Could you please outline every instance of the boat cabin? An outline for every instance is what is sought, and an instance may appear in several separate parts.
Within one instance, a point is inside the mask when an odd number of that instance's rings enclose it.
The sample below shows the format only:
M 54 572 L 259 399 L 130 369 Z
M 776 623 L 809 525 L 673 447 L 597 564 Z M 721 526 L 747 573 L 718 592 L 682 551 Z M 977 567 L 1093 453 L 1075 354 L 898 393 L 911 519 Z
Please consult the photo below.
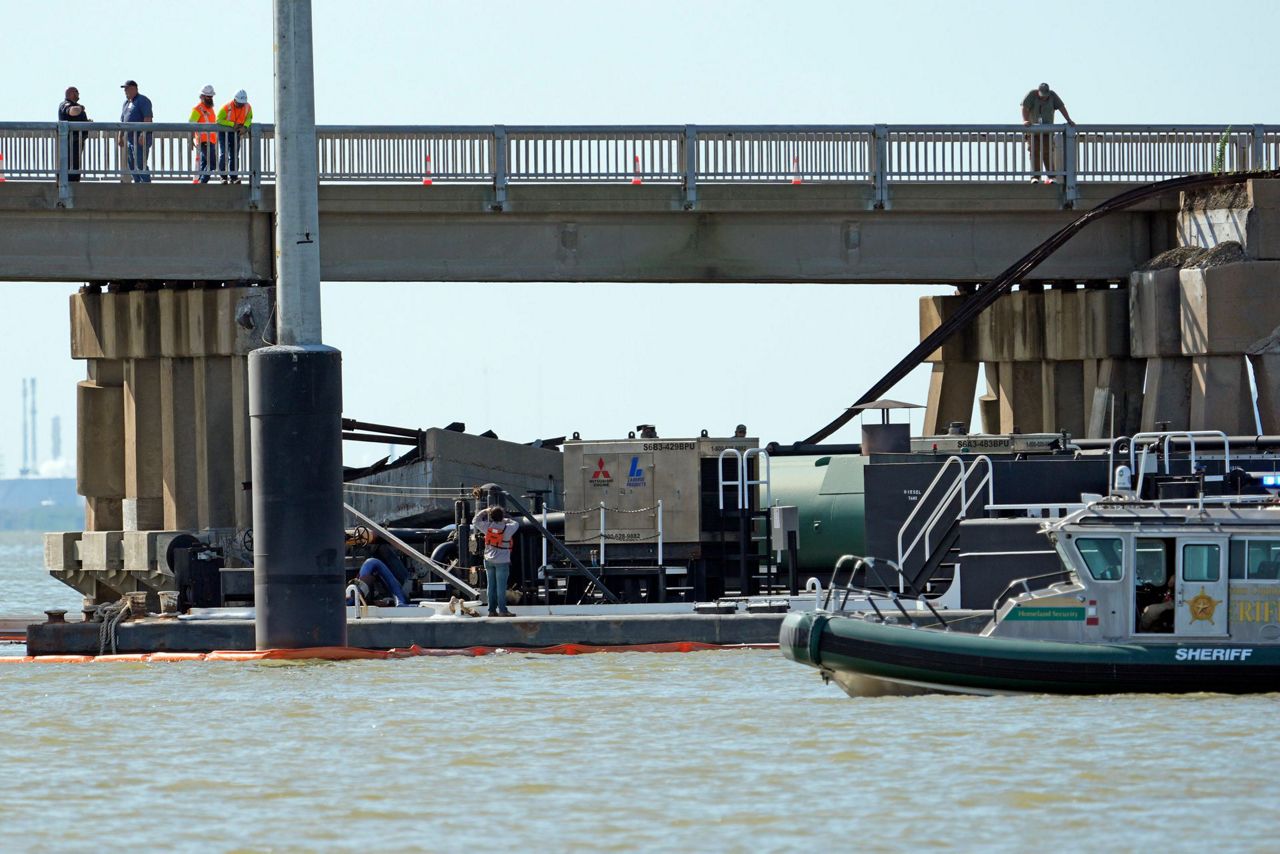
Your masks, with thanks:
M 1043 531 L 1054 544 L 1064 567 L 1056 579 L 1042 579 L 1043 589 L 1034 589 L 1033 578 L 1022 583 L 1022 592 L 996 603 L 996 617 L 983 633 L 1001 636 L 1080 641 L 1169 642 L 1198 639 L 1251 643 L 1280 642 L 1280 502 L 1268 496 L 1231 499 L 1215 503 L 1114 500 L 1099 501 L 1061 520 L 1046 525 Z

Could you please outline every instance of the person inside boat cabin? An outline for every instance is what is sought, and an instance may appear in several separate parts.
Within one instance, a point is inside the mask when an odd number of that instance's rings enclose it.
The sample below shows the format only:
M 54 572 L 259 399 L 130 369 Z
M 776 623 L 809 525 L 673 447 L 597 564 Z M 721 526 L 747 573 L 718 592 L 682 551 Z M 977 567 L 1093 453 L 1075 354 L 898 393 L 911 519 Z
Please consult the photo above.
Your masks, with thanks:
M 1172 633 L 1174 626 L 1174 604 L 1176 580 L 1172 561 L 1168 559 L 1171 543 L 1156 539 L 1138 539 L 1135 550 L 1137 561 L 1135 601 L 1138 609 L 1138 631 L 1146 633 Z

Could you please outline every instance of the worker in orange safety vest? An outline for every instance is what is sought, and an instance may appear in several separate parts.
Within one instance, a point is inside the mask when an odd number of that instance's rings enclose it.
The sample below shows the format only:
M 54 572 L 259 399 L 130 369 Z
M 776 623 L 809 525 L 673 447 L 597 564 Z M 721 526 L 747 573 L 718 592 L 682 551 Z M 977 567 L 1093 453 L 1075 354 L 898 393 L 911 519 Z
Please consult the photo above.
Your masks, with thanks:
M 194 182 L 204 184 L 208 182 L 214 167 L 216 156 L 217 134 L 212 132 L 199 132 L 194 135 L 193 144 L 198 152 L 198 177 Z M 199 101 L 192 110 L 188 122 L 193 123 L 217 124 L 217 116 L 213 107 L 214 88 L 209 84 L 202 88 Z
M 247 93 L 243 89 L 236 92 L 235 97 L 220 109 L 217 115 L 217 123 L 224 127 L 233 129 L 234 133 L 224 131 L 219 134 L 219 170 L 222 175 L 222 183 L 241 183 L 238 167 L 241 138 L 248 133 L 248 128 L 252 125 L 253 113 L 252 108 L 248 101 Z

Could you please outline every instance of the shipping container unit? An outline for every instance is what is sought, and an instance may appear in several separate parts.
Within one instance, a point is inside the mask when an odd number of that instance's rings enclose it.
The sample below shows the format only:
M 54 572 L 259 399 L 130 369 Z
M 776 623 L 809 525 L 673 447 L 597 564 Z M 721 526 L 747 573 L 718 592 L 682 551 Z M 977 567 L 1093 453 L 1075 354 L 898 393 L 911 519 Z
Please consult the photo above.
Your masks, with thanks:
M 754 438 L 712 438 L 705 436 L 675 439 L 641 438 L 599 441 L 570 440 L 564 444 L 565 543 L 582 562 L 598 568 L 607 585 L 627 601 L 709 601 L 725 595 L 753 595 L 776 584 L 767 523 L 769 461 Z M 565 580 L 570 587 L 581 580 L 574 577 Z

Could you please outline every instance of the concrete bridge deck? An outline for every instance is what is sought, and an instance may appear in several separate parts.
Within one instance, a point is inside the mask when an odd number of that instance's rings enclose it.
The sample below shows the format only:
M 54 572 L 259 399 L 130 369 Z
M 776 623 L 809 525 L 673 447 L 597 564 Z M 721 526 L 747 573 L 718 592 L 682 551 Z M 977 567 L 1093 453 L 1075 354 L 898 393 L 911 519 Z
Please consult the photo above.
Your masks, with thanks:
M 865 184 L 763 184 L 703 185 L 696 210 L 686 210 L 682 187 L 662 184 L 535 184 L 510 186 L 499 211 L 494 187 L 484 185 L 321 185 L 322 277 L 332 281 L 511 281 L 924 283 L 985 281 L 1086 208 L 1127 188 L 1129 184 L 1082 185 L 1076 211 L 1062 210 L 1054 186 L 941 182 L 894 186 L 892 208 L 875 209 L 875 188 Z M 74 187 L 74 205 L 64 207 L 54 183 L 9 181 L 0 185 L 0 279 L 14 281 L 185 280 L 264 281 L 272 279 L 274 187 L 262 185 L 257 200 L 248 185 L 82 183 Z M 1037 271 L 1038 278 L 1075 280 L 1120 279 L 1153 255 L 1174 245 L 1175 197 L 1109 217 L 1091 228 L 1087 239 L 1068 246 Z
M 329 126 L 317 128 L 324 279 L 328 280 L 925 283 L 986 281 L 1080 211 L 1137 184 L 1216 169 L 1260 169 L 1280 164 L 1280 126 L 1242 125 L 1123 125 L 531 126 Z M 200 126 L 185 124 L 0 123 L 0 150 L 6 182 L 0 185 L 0 278 L 26 280 L 267 280 L 273 277 L 270 215 L 277 154 L 273 126 L 257 124 L 233 144 L 240 156 L 227 176 L 243 184 L 192 185 L 201 175 L 192 141 Z M 1040 279 L 1123 279 L 1138 264 L 1173 245 L 1175 198 L 1107 218 L 1035 272 Z M 1028 147 L 1031 139 L 1051 151 L 1053 185 L 1036 185 Z M 147 184 L 124 184 L 137 169 L 124 143 L 148 138 Z

